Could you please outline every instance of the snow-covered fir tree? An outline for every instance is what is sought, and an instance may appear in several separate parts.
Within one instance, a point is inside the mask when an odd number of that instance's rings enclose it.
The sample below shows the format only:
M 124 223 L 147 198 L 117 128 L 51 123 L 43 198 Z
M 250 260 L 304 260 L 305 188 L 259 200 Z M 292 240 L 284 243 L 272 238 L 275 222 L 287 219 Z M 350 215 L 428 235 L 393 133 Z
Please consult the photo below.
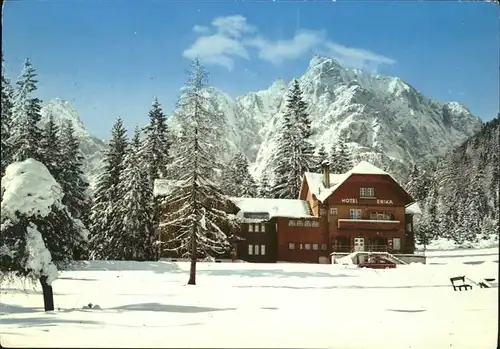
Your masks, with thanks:
M 310 117 L 307 111 L 307 105 L 304 100 L 298 81 L 294 80 L 286 102 L 285 112 L 283 116 L 281 131 L 278 141 L 277 147 L 274 157 L 274 183 L 272 189 L 272 194 L 274 198 L 291 199 L 297 197 L 300 189 L 301 181 L 304 172 L 310 171 L 315 168 L 314 145 L 309 141 L 312 134 Z
M 80 220 L 73 217 L 67 208 L 62 202 L 63 192 L 60 186 L 42 163 L 32 159 L 28 159 L 21 162 L 15 162 L 7 167 L 5 175 L 0 182 L 4 193 L 1 205 L 0 261 L 0 271 L 9 277 L 16 276 L 27 277 L 33 280 L 40 280 L 43 292 L 45 311 L 55 310 L 51 283 L 58 277 L 58 270 L 64 270 L 73 264 L 73 250 L 79 248 L 86 241 L 88 232 Z
M 61 169 L 62 152 L 59 137 L 59 127 L 55 124 L 54 119 L 52 114 L 49 114 L 47 122 L 43 125 L 41 134 L 40 145 L 41 155 L 42 161 L 47 168 L 55 179 L 60 183 L 62 167 Z
M 258 186 L 257 193 L 257 197 L 262 198 L 272 198 L 271 187 L 268 176 L 267 172 L 264 172 L 261 177 Z
M 61 152 L 60 163 L 61 171 L 59 181 L 64 193 L 63 203 L 68 209 L 72 216 L 81 220 L 85 226 L 89 227 L 89 220 L 90 210 L 92 206 L 92 199 L 89 182 L 84 173 L 82 167 L 84 158 L 80 148 L 80 142 L 76 136 L 74 128 L 70 121 L 66 121 L 62 125 L 59 131 L 59 140 L 60 148 L 65 150 Z M 83 250 L 75 250 L 75 259 L 83 259 L 87 251 Z
M 500 118 L 498 117 L 484 125 L 483 129 L 460 146 L 439 158 L 435 162 L 424 165 L 415 187 L 420 189 L 419 193 L 415 194 L 415 199 L 419 200 L 423 212 L 421 217 L 416 222 L 415 227 L 416 233 L 421 235 L 423 231 L 427 231 L 431 239 L 443 238 L 452 240 L 459 246 L 472 244 L 482 239 L 498 238 L 499 211 L 498 200 L 498 194 L 500 187 L 498 176 L 498 157 L 500 145 Z
M 171 143 L 170 134 L 166 121 L 166 116 L 162 109 L 161 104 L 155 99 L 149 112 L 149 123 L 144 129 L 144 141 L 142 142 L 140 150 L 143 158 L 143 163 L 148 170 L 148 176 L 152 187 L 155 179 L 164 178 L 167 176 L 167 169 L 170 159 L 169 151 Z
M 171 168 L 175 181 L 175 186 L 164 202 L 165 214 L 162 220 L 162 240 L 166 242 L 160 248 L 191 258 L 190 276 L 187 284 L 196 284 L 196 258 L 226 253 L 230 247 L 226 234 L 234 223 L 232 219 L 224 210 L 228 201 L 216 183 L 217 171 L 222 169 L 221 153 L 219 148 L 224 142 L 220 126 L 225 123 L 225 116 L 213 108 L 210 102 L 210 95 L 207 91 L 207 71 L 196 59 L 189 70 L 187 83 L 181 92 L 176 113 L 176 117 L 180 125 L 180 140 L 171 146 L 173 160 Z
M 94 192 L 94 199 L 90 217 L 90 229 L 91 233 L 90 248 L 90 257 L 94 259 L 107 259 L 113 242 L 109 239 L 118 232 L 122 230 L 122 223 L 116 213 L 118 209 L 118 203 L 122 194 L 119 190 L 119 184 L 124 168 L 124 161 L 128 143 L 126 132 L 121 118 L 118 118 L 112 128 L 111 133 L 111 138 L 108 143 L 102 162 L 101 173 L 99 174 Z
M 2 56 L 1 81 L 1 115 L 0 124 L 1 128 L 0 133 L 1 149 L 0 178 L 4 175 L 6 167 L 11 163 L 13 149 L 10 137 L 11 137 L 12 119 L 12 108 L 13 90 L 9 80 L 5 75 L 3 55 Z
M 339 138 L 337 143 L 333 145 L 331 150 L 330 157 L 330 169 L 331 173 L 338 174 L 345 173 L 352 169 L 353 166 L 352 155 L 343 138 Z
M 255 182 L 249 171 L 249 165 L 246 156 L 240 151 L 238 151 L 225 167 L 223 171 L 222 178 L 223 191 L 225 195 L 235 197 L 255 197 L 257 194 L 257 187 Z
M 324 161 L 328 161 L 328 155 L 325 148 L 324 144 L 321 144 L 317 151 L 315 161 L 315 166 L 312 170 L 312 171 L 317 173 L 321 173 Z
M 153 218 L 153 189 L 150 184 L 150 180 L 148 172 L 144 171 L 144 159 L 141 152 L 140 132 L 140 128 L 135 128 L 134 134 L 127 151 L 124 162 L 124 169 L 121 175 L 119 192 L 123 194 L 118 202 L 116 215 L 122 219 L 121 230 L 112 231 L 111 240 L 114 242 L 107 254 L 107 259 L 120 260 L 130 260 L 149 261 L 156 260 L 157 255 L 155 247 L 156 240 Z
M 23 70 L 16 84 L 17 88 L 15 91 L 12 110 L 13 118 L 12 133 L 11 138 L 14 151 L 13 152 L 12 161 L 22 161 L 26 159 L 32 158 L 43 162 L 42 152 L 40 148 L 41 130 L 38 125 L 41 119 L 40 110 L 42 101 L 32 95 L 37 89 L 36 85 L 38 81 L 36 79 L 37 75 L 29 59 L 26 59 Z

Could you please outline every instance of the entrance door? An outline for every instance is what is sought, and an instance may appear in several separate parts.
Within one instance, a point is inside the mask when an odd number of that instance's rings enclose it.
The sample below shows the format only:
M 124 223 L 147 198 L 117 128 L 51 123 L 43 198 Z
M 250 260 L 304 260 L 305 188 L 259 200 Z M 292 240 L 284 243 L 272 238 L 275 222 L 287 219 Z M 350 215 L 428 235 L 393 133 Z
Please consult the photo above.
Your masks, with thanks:
M 365 249 L 365 243 L 364 238 L 354 238 L 354 251 L 364 251 Z

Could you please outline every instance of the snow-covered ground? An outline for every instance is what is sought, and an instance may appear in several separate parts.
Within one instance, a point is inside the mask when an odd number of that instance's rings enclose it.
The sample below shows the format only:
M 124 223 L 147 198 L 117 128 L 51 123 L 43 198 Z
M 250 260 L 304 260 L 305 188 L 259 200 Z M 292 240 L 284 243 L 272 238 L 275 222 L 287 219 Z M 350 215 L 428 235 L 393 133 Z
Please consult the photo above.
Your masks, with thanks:
M 472 291 L 454 292 L 449 281 L 450 277 L 464 275 L 476 281 L 483 277 L 498 278 L 498 247 L 492 249 L 438 252 L 429 253 L 428 265 L 414 264 L 386 270 L 357 269 L 353 266 L 300 264 L 199 263 L 197 286 L 186 286 L 189 263 L 147 262 L 90 262 L 85 268 L 64 273 L 53 284 L 57 311 L 49 313 L 43 312 L 43 301 L 39 289 L 34 291 L 30 286 L 3 284 L 1 292 L 0 334 L 2 346 L 15 347 L 249 347 L 354 348 L 496 348 L 498 312 L 498 288 L 482 289 L 475 286 Z M 81 309 L 88 303 L 98 304 L 101 310 Z

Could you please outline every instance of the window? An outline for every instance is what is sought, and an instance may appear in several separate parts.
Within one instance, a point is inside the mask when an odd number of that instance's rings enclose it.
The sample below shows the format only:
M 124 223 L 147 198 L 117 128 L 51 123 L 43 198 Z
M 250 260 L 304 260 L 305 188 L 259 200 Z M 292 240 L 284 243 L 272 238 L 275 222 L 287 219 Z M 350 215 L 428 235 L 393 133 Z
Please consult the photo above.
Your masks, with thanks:
M 248 245 L 248 255 L 253 255 L 253 245 Z
M 259 232 L 259 224 L 255 224 L 254 227 L 254 232 Z
M 325 216 L 327 213 L 325 208 L 320 208 L 319 212 L 320 214 L 320 216 Z
M 248 232 L 253 232 L 253 224 L 248 224 Z
M 370 212 L 370 219 L 373 220 L 390 220 L 390 215 L 385 212 Z
M 265 255 L 265 245 L 261 245 L 260 248 L 261 255 Z
M 297 220 L 296 223 L 297 226 L 303 226 L 303 221 L 301 220 Z
M 307 250 L 311 250 L 311 244 L 305 244 L 305 249 Z
M 254 253 L 255 255 L 259 255 L 259 245 L 254 245 Z
M 321 248 L 322 251 L 326 251 L 327 249 L 327 244 L 323 244 L 322 243 Z
M 319 227 L 319 221 L 315 221 L 317 220 L 311 222 L 312 227 Z
M 288 244 L 289 251 L 290 250 L 295 250 L 295 243 L 291 242 Z
M 360 188 L 360 197 L 375 197 L 375 195 L 374 188 Z
M 408 232 L 412 232 L 412 226 L 411 222 L 408 222 L 406 226 L 406 231 Z
M 314 248 L 312 249 L 316 251 L 319 250 L 319 245 L 316 243 L 314 243 L 312 247 Z
M 338 214 L 338 209 L 336 208 L 330 208 L 330 215 L 335 216 L 339 215 Z
M 265 226 L 265 224 L 261 224 L 261 232 L 264 233 L 266 231 Z
M 296 226 L 296 221 L 294 220 L 289 220 L 289 224 L 287 225 L 292 226 Z
M 311 221 L 307 220 L 305 221 L 304 222 L 304 226 L 307 227 L 311 227 Z
M 361 219 L 361 209 L 350 209 L 350 219 Z
M 395 250 L 400 250 L 401 248 L 401 239 L 399 238 L 393 238 L 393 247 L 391 247 Z
M 300 244 L 299 247 L 300 250 L 304 249 L 303 248 L 303 244 Z

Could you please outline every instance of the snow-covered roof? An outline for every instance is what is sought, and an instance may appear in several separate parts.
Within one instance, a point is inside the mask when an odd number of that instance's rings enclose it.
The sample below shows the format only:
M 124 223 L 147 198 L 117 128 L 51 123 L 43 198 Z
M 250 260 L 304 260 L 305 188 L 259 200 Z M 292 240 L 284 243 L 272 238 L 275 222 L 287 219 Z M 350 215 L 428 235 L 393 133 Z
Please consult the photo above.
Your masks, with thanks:
M 296 199 L 277 199 L 255 198 L 236 198 L 234 197 L 229 199 L 240 209 L 237 216 L 243 217 L 243 213 L 269 213 L 269 218 L 278 217 L 303 218 L 310 218 L 315 217 L 310 214 L 309 204 L 305 201 Z
M 175 188 L 178 183 L 178 181 L 169 179 L 155 179 L 154 182 L 153 194 L 155 197 L 160 196 L 165 196 L 167 195 Z
M 420 214 L 422 213 L 419 205 L 418 202 L 416 202 L 410 205 L 405 208 L 405 213 L 408 214 Z
M 353 174 L 357 174 L 390 175 L 385 171 L 365 161 L 361 161 L 349 171 L 343 174 L 330 174 L 330 187 L 328 188 L 324 186 L 322 174 L 307 172 L 304 175 L 307 181 L 310 190 L 320 202 L 324 202 L 329 197 Z

